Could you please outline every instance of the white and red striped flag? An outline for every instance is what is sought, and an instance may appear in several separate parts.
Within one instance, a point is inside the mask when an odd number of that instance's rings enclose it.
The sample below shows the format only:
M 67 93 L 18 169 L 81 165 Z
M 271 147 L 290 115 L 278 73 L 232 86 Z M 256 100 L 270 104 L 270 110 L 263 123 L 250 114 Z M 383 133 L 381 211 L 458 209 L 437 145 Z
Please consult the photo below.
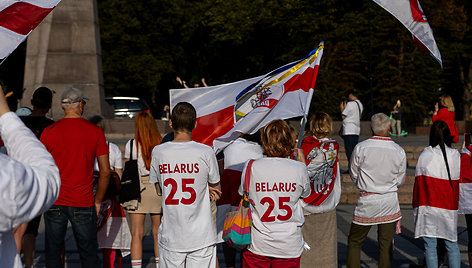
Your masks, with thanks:
M 415 238 L 424 237 L 422 236 L 443 238 L 452 241 L 457 241 L 457 227 L 459 198 L 460 160 L 460 155 L 457 150 L 449 147 L 445 147 L 450 174 L 450 180 L 442 152 L 439 146 L 433 147 L 429 146 L 424 149 L 419 156 L 415 171 L 415 184 L 414 184 L 412 205 L 415 218 Z
M 23 42 L 31 32 L 54 8 L 61 0 L 25 0 L 21 1 L 17 0 L 0 0 L 0 59 L 4 59 L 17 48 L 19 44 Z
M 271 121 L 277 119 L 286 119 L 303 115 L 308 111 L 315 84 L 324 45 L 322 41 L 318 48 L 314 50 L 304 59 L 288 64 L 262 76 L 232 83 L 202 88 L 176 89 L 170 90 L 170 103 L 172 109 L 178 102 L 190 102 L 197 110 L 197 126 L 192 135 L 193 140 L 212 146 L 217 151 L 223 148 L 231 141 L 236 139 L 241 133 L 252 134 Z
M 372 0 L 385 9 L 401 22 L 413 35 L 414 42 L 418 45 L 440 63 L 442 69 L 442 61 L 440 52 L 436 44 L 432 30 L 429 24 L 418 0 Z

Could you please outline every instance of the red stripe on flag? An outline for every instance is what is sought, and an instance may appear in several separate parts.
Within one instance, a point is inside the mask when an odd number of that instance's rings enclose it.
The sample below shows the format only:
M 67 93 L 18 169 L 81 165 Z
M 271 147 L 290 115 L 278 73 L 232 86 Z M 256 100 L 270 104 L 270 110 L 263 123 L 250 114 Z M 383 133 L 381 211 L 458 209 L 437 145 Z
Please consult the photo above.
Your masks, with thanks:
M 211 146 L 214 139 L 223 135 L 233 128 L 234 120 L 234 106 L 230 106 L 217 112 L 204 116 L 197 118 L 197 127 L 193 130 L 192 135 L 192 140 Z
M 421 206 L 427 206 L 445 209 L 450 210 L 458 210 L 459 194 L 459 180 L 452 180 L 453 190 L 448 179 L 440 179 L 421 175 L 415 177 L 415 183 L 413 192 L 413 207 L 415 208 Z
M 471 156 L 470 156 L 466 153 L 461 153 L 461 161 L 460 178 L 460 182 L 463 183 L 472 183 L 472 161 Z M 469 146 L 468 149 L 470 149 Z
M 295 75 L 289 80 L 284 84 L 284 94 L 290 91 L 295 91 L 302 90 L 306 92 L 307 92 L 312 88 L 314 89 L 315 84 L 319 67 L 319 65 L 315 65 L 314 68 L 307 68 L 303 73 Z
M 24 2 L 17 2 L 1 11 L 0 12 L 0 26 L 22 35 L 26 35 L 36 27 L 54 8 L 43 8 Z

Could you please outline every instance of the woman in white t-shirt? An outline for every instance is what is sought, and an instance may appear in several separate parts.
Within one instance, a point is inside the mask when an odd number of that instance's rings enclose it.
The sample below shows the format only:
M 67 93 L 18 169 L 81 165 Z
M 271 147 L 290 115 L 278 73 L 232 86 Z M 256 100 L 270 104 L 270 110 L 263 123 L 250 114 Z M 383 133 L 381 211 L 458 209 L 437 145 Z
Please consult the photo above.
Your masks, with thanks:
M 162 213 L 161 204 L 161 195 L 156 190 L 155 186 L 149 183 L 149 172 L 151 161 L 153 148 L 157 145 L 161 143 L 162 139 L 156 123 L 153 117 L 149 112 L 144 111 L 137 114 L 135 121 L 135 138 L 127 143 L 125 149 L 125 161 L 131 158 L 137 160 L 138 170 L 141 180 L 141 199 L 137 204 L 137 209 L 128 209 L 130 221 L 132 238 L 131 243 L 131 267 L 142 267 L 142 241 L 144 233 L 144 223 L 146 214 L 150 213 L 152 225 L 152 231 L 154 242 L 154 248 L 156 267 L 158 267 L 158 231 L 161 220 Z
M 122 153 L 116 144 L 107 141 L 109 149 L 109 161 L 112 174 L 110 181 L 97 218 L 97 239 L 99 248 L 102 250 L 103 260 L 103 268 L 110 268 L 115 267 L 115 263 L 120 268 L 122 263 L 122 258 L 130 254 L 130 247 L 131 235 L 128 224 L 123 209 L 120 204 L 117 197 L 118 193 L 121 188 L 120 179 L 122 175 L 123 171 Z M 102 129 L 105 134 L 106 131 L 103 116 L 99 115 L 88 118 L 88 120 Z M 97 158 L 95 158 L 94 175 L 97 180 L 99 168 Z
M 262 146 L 267 157 L 255 160 L 251 166 L 249 189 L 249 199 L 253 201 L 252 210 L 253 224 L 251 228 L 251 243 L 248 248 L 243 254 L 243 267 L 282 267 L 287 268 L 300 266 L 300 258 L 304 245 L 302 233 L 302 227 L 304 223 L 303 209 L 299 202 L 301 198 L 309 197 L 310 188 L 303 150 L 295 149 L 294 153 L 298 161 L 293 160 L 288 158 L 292 152 L 294 140 L 289 127 L 283 120 L 274 120 L 264 127 L 261 134 Z M 244 175 L 243 174 L 239 194 L 243 195 Z M 247 163 L 242 174 L 246 173 Z

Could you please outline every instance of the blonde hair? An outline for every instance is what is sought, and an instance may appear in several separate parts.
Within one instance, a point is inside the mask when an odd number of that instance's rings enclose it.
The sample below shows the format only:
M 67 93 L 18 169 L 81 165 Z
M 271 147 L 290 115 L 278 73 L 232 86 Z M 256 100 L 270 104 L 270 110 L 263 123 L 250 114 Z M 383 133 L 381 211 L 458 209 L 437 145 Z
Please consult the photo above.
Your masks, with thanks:
M 440 97 L 441 103 L 441 104 L 447 108 L 449 112 L 455 112 L 455 107 L 451 97 L 448 95 L 444 95 Z
M 313 114 L 310 119 L 310 133 L 318 138 L 324 138 L 329 137 L 332 131 L 332 120 L 328 114 L 324 112 L 318 112 L 314 114 Z
M 266 155 L 269 157 L 280 157 L 284 158 L 290 156 L 295 140 L 291 132 L 290 128 L 285 121 L 281 120 L 274 120 L 265 126 L 261 132 L 261 136 L 262 146 Z

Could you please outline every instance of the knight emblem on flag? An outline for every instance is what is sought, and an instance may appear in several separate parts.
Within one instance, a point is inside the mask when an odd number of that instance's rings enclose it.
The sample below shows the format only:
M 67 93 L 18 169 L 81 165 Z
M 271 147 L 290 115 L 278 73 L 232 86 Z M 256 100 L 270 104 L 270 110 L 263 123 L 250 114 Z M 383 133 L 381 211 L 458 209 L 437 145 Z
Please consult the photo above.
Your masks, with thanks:
M 337 155 L 337 150 L 334 143 L 324 143 L 318 147 L 314 147 L 306 157 L 311 161 L 307 166 L 308 173 L 313 192 L 319 194 L 328 194 L 329 186 L 332 182 L 334 178 L 334 168 L 336 163 Z

